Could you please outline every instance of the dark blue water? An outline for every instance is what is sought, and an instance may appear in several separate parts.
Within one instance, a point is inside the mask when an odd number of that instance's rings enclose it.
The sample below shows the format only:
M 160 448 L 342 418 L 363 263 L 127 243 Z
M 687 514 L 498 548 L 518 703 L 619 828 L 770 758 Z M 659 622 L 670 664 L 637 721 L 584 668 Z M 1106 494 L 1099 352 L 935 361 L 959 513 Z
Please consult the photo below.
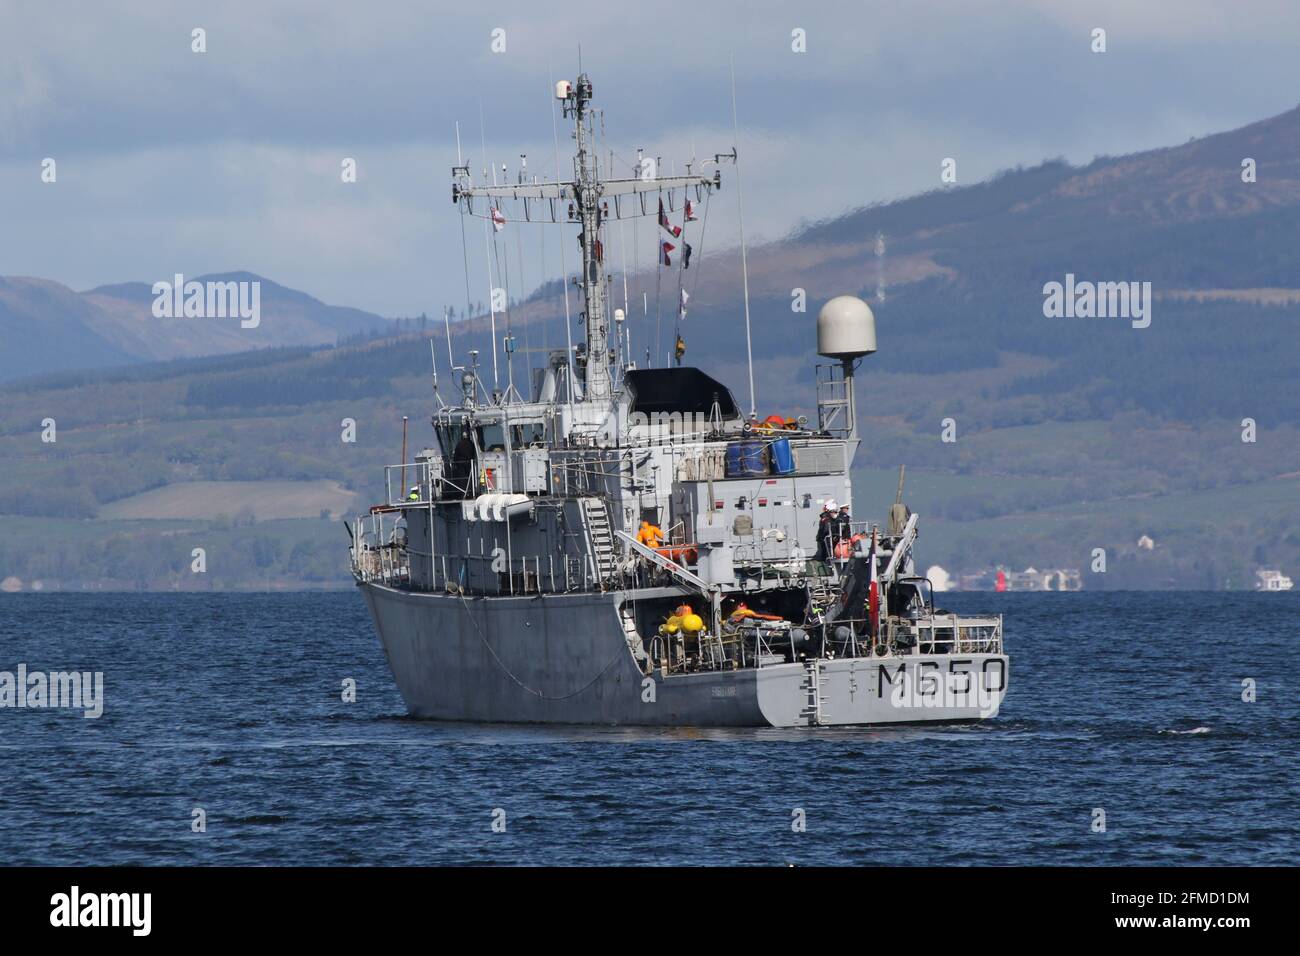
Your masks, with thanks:
M 1300 642 L 1300 593 L 1269 595 L 1206 593 L 945 595 L 944 603 L 958 610 L 1003 611 L 1012 663 L 1010 692 L 999 718 L 983 725 L 928 729 L 777 731 L 563 729 L 436 724 L 407 719 L 359 595 L 348 593 L 277 595 L 0 595 L 0 670 L 103 670 L 106 711 L 95 721 L 72 711 L 0 709 L 0 864 L 542 864 L 1295 864 L 1300 857 L 1300 701 L 1293 676 Z M 341 702 L 343 679 L 357 680 L 358 702 Z M 207 832 L 190 831 L 195 807 L 207 811 Z M 792 832 L 792 809 L 806 811 L 807 832 Z M 1092 833 L 1094 807 L 1106 811 L 1106 833 Z M 1244 678 L 1257 681 L 1257 701 L 1242 702 Z M 492 833 L 493 809 L 505 810 L 506 833 Z

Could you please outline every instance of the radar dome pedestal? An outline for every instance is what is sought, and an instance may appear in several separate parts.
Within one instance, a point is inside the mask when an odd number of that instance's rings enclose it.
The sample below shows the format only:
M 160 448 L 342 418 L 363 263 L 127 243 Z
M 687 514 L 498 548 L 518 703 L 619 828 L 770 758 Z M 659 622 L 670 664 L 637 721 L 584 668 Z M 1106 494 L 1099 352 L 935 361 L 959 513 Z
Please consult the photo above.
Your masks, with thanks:
M 855 450 L 858 436 L 855 407 L 854 384 L 855 366 L 861 358 L 877 351 L 874 314 L 866 302 L 854 295 L 841 295 L 830 299 L 821 307 L 817 320 L 817 350 L 820 355 L 839 361 L 838 378 L 829 370 L 835 367 L 818 366 L 818 404 L 820 429 L 825 432 L 839 431 L 852 441 Z M 823 369 L 828 370 L 823 378 Z
M 860 298 L 850 295 L 841 295 L 827 301 L 820 310 L 817 321 L 818 353 L 824 356 L 849 361 L 874 353 L 877 349 L 874 315 L 867 303 Z

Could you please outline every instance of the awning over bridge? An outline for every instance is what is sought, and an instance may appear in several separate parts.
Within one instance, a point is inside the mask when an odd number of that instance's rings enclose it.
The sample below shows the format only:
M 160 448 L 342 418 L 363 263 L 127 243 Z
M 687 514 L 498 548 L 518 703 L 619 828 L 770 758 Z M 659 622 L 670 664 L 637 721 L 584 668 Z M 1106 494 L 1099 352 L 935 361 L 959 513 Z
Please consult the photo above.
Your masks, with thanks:
M 632 370 L 625 372 L 625 383 L 632 393 L 631 411 L 646 413 L 710 414 L 716 402 L 723 420 L 741 417 L 730 389 L 695 367 L 672 368 Z

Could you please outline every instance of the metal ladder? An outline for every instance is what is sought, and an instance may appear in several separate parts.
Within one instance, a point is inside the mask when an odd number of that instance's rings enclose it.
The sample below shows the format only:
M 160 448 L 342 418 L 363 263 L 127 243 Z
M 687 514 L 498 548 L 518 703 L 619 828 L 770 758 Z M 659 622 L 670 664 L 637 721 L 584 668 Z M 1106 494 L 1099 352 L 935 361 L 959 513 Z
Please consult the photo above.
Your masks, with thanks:
M 809 581 L 808 586 L 813 602 L 824 610 L 828 610 L 833 604 L 836 596 L 828 585 L 821 578 Z
M 582 511 L 588 534 L 596 579 L 602 583 L 616 572 L 616 558 L 614 548 L 614 540 L 605 503 L 601 498 L 586 497 L 582 499 Z
M 818 726 L 826 724 L 826 716 L 824 708 L 826 698 L 822 694 L 820 660 L 814 659 L 807 662 L 805 666 L 806 674 L 804 687 L 808 694 L 808 700 L 801 714 L 810 726 Z

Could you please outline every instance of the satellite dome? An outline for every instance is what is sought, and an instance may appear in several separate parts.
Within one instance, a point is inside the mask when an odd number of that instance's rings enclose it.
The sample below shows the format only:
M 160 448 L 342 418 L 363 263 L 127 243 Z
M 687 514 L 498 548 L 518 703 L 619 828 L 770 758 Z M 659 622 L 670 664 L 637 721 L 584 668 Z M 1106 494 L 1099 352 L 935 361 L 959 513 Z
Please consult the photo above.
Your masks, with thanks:
M 848 295 L 842 295 L 833 298 L 824 304 L 819 313 L 817 323 L 818 353 L 824 356 L 842 359 L 852 359 L 874 353 L 877 349 L 874 316 L 868 304 L 859 297 Z

